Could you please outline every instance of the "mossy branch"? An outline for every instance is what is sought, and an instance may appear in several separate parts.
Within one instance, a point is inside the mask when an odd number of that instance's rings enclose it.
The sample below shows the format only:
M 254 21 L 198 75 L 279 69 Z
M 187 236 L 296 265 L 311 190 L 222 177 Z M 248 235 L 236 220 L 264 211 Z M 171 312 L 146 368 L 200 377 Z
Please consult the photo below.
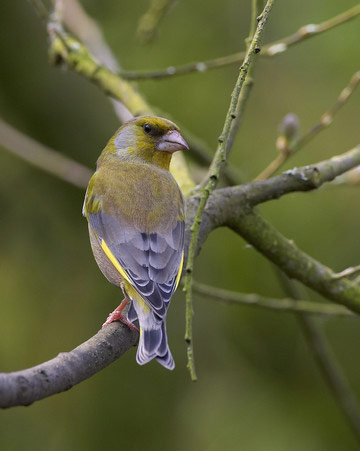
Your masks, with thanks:
M 65 63 L 68 67 L 97 85 L 107 94 L 122 102 L 126 107 L 134 116 L 149 115 L 156 115 L 153 109 L 139 92 L 135 86 L 123 79 L 103 65 L 99 64 L 91 55 L 86 48 L 86 47 L 73 37 L 69 35 L 56 23 L 49 23 L 48 29 L 51 39 L 49 54 L 52 61 L 57 64 Z M 179 152 L 174 155 L 171 171 L 185 194 L 189 192 L 193 187 L 194 183 L 190 175 L 183 156 Z
M 246 209 L 235 217 L 230 218 L 228 225 L 250 243 L 262 254 L 279 267 L 288 277 L 296 279 L 321 294 L 326 298 L 332 300 L 345 306 L 356 313 L 360 314 L 360 286 L 345 278 L 341 279 L 336 278 L 336 274 L 329 268 L 315 260 L 297 247 L 292 240 L 287 239 L 256 212 L 250 209 Z
M 331 270 L 304 253 L 272 227 L 253 210 L 254 205 L 279 197 L 289 192 L 316 189 L 323 183 L 359 164 L 360 148 L 355 149 L 345 154 L 322 163 L 288 172 L 279 177 L 263 182 L 255 182 L 242 187 L 228 188 L 214 191 L 230 149 L 231 125 L 236 118 L 233 107 L 238 107 L 238 102 L 234 102 L 248 73 L 252 55 L 258 51 L 258 47 L 252 48 L 252 41 L 240 73 L 217 152 L 201 195 L 194 195 L 188 199 L 189 213 L 187 218 L 188 232 L 190 223 L 193 247 L 192 252 L 194 258 L 207 234 L 216 227 L 226 225 L 233 229 L 257 248 L 262 254 L 275 263 L 291 277 L 296 278 L 328 298 L 344 305 L 358 314 L 360 310 L 360 286 L 344 277 L 341 278 Z M 60 362 L 62 371 L 59 381 L 57 375 L 52 373 L 46 363 L 32 369 L 14 373 L 0 375 L 0 398 L 3 406 L 22 405 L 69 388 L 104 367 L 136 343 L 137 337 L 121 324 L 115 324 L 98 333 L 96 340 L 92 339 L 68 354 L 60 355 L 50 363 L 56 367 Z M 66 64 L 96 83 L 109 93 L 117 96 L 138 114 L 140 109 L 147 103 L 134 87 L 114 74 L 104 72 L 104 68 L 96 63 L 80 43 L 52 25 L 49 29 L 52 36 L 52 53 L 56 60 L 66 61 Z M 258 33 L 260 24 L 264 24 L 273 2 L 268 0 L 263 16 L 259 18 Z M 116 335 L 115 341 L 109 341 L 110 335 L 120 329 L 120 335 Z M 82 187 L 83 181 L 78 183 L 70 178 L 63 179 Z M 192 361 L 192 347 L 188 355 Z M 152 109 L 143 113 L 152 115 Z M 46 165 L 41 168 L 51 171 Z

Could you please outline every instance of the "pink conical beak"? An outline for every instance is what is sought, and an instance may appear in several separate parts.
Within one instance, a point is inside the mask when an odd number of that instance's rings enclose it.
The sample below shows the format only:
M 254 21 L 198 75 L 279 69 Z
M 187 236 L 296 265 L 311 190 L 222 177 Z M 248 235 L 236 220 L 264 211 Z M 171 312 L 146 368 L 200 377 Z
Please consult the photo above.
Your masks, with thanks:
M 177 130 L 170 130 L 168 133 L 162 136 L 158 139 L 156 144 L 155 149 L 159 151 L 163 151 L 172 153 L 179 150 L 189 150 L 189 146 L 185 140 Z

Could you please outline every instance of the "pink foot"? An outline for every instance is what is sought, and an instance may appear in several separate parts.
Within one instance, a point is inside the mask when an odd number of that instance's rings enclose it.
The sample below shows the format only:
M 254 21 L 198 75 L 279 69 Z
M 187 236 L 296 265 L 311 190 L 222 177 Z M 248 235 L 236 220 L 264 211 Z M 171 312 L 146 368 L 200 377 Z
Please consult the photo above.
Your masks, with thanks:
M 129 301 L 126 297 L 121 303 L 113 312 L 108 315 L 107 319 L 102 326 L 102 328 L 103 328 L 116 321 L 119 321 L 128 326 L 132 331 L 137 331 L 139 334 L 139 331 L 136 326 L 125 318 L 122 314 L 122 312 L 126 305 L 127 305 Z

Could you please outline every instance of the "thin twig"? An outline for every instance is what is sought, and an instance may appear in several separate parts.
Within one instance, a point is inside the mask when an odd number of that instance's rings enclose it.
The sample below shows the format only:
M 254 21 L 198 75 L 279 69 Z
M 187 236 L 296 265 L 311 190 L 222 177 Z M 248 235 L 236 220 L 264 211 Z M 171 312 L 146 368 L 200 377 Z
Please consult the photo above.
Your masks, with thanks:
M 335 115 L 345 104 L 360 83 L 360 71 L 357 71 L 351 78 L 349 83 L 341 92 L 337 100 L 334 105 L 329 108 L 321 117 L 319 122 L 316 124 L 305 134 L 297 141 L 296 140 L 291 151 L 293 153 L 305 145 L 311 140 L 320 132 L 324 129 L 331 125 Z
M 254 180 L 264 180 L 272 176 L 293 154 L 305 146 L 323 130 L 331 125 L 335 115 L 345 104 L 349 98 L 353 93 L 360 82 L 360 71 L 357 71 L 351 78 L 349 83 L 341 92 L 335 104 L 326 111 L 321 117 L 318 123 L 315 124 L 311 129 L 298 139 L 291 142 L 288 146 L 283 146 L 280 150 L 280 152 L 277 156 Z
M 360 166 L 358 166 L 345 174 L 338 178 L 333 182 L 333 186 L 335 187 L 339 185 L 342 185 L 355 186 L 360 184 Z
M 23 134 L 8 124 L 4 121 L 0 119 L 0 146 L 12 153 L 23 159 L 32 165 L 41 169 L 63 180 L 81 188 L 85 189 L 92 174 L 91 170 L 85 166 L 71 159 Z
M 136 34 L 138 41 L 143 44 L 147 44 L 151 42 L 155 37 L 158 31 L 160 24 L 163 20 L 174 1 L 175 0 L 152 0 L 148 10 L 143 14 L 139 20 L 138 26 Z
M 209 60 L 191 63 L 180 66 L 170 66 L 166 69 L 134 71 L 122 71 L 120 75 L 125 79 L 134 80 L 160 79 L 189 74 L 194 72 L 203 73 L 209 70 L 240 63 L 244 58 L 247 52 L 238 52 L 233 54 Z M 284 52 L 290 47 L 312 37 L 316 36 L 357 17 L 360 13 L 360 5 L 357 5 L 352 8 L 334 17 L 319 24 L 309 24 L 302 27 L 295 33 L 282 39 L 266 45 L 262 48 L 261 56 L 266 57 L 271 57 Z
M 254 306 L 272 310 L 287 312 L 293 312 L 293 311 L 319 315 L 340 316 L 354 316 L 353 312 L 344 307 L 335 304 L 327 303 L 312 302 L 304 300 L 297 300 L 290 298 L 281 298 L 283 299 L 265 297 L 252 293 L 241 293 L 215 287 L 193 281 L 193 291 L 198 294 L 227 304 L 246 305 Z
M 251 91 L 254 84 L 253 76 L 255 64 L 249 66 L 241 91 L 239 95 L 237 106 L 235 113 L 236 118 L 232 121 L 231 126 L 228 143 L 227 147 L 231 148 L 243 119 L 243 117 L 250 94 Z M 246 52 L 248 52 L 256 31 L 257 25 L 257 19 L 263 8 L 263 0 L 251 0 L 251 15 L 249 35 L 245 40 Z M 255 52 L 260 54 L 260 47 L 256 47 Z M 226 167 L 222 170 L 226 169 Z
M 305 40 L 325 32 L 351 20 L 357 17 L 360 13 L 360 6 L 359 4 L 319 24 L 310 24 L 303 26 L 295 33 L 287 37 L 267 45 L 265 49 L 265 55 L 270 57 L 284 52 L 291 46 L 299 43 Z
M 315 320 L 308 315 L 298 311 L 296 314 L 309 348 L 325 379 L 333 395 L 335 400 L 343 412 L 358 441 L 360 440 L 360 407 L 345 375 L 333 352 L 325 334 Z M 296 300 L 301 298 L 296 285 L 281 272 L 277 270 L 278 275 L 286 293 Z M 303 302 L 299 300 L 296 302 Z
M 183 124 L 171 116 L 171 114 L 162 111 L 157 108 L 156 111 L 159 116 L 166 117 L 174 122 L 179 126 L 189 145 L 191 150 L 188 154 L 189 158 L 201 165 L 207 167 L 211 164 L 213 157 L 213 151 L 203 139 L 194 134 Z M 222 175 L 226 184 L 232 186 L 241 184 L 244 177 L 242 173 L 230 163 L 224 168 Z
M 358 265 L 354 267 L 349 267 L 342 271 L 338 273 L 334 274 L 333 278 L 336 279 L 338 279 L 351 276 L 359 272 L 360 272 L 360 265 Z
M 256 31 L 250 45 L 244 61 L 240 69 L 239 75 L 232 94 L 229 109 L 227 113 L 222 133 L 218 140 L 218 146 L 207 176 L 202 185 L 202 195 L 200 201 L 191 229 L 191 235 L 186 270 L 184 288 L 186 295 L 186 324 L 185 339 L 188 344 L 188 366 L 192 380 L 196 380 L 196 376 L 193 355 L 192 330 L 193 307 L 192 306 L 192 276 L 199 232 L 203 213 L 209 196 L 216 187 L 221 171 L 227 160 L 231 147 L 229 144 L 232 126 L 233 123 L 236 119 L 236 112 L 241 108 L 238 104 L 240 95 L 249 69 L 254 62 L 254 56 L 258 51 L 265 24 L 270 13 L 274 0 L 268 0 L 263 12 L 260 16 Z
M 41 20 L 46 24 L 49 18 L 49 14 L 44 4 L 41 0 L 28 0 L 30 4 L 31 4 Z

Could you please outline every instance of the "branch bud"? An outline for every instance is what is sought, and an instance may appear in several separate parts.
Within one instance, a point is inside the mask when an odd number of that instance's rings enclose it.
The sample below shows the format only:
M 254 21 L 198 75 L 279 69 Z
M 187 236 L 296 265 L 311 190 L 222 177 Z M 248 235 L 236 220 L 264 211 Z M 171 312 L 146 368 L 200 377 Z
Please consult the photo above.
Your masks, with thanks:
M 299 121 L 298 116 L 292 113 L 290 113 L 285 116 L 281 122 L 279 127 L 280 135 L 283 135 L 284 137 L 287 141 L 293 141 L 297 137 L 299 129 Z

